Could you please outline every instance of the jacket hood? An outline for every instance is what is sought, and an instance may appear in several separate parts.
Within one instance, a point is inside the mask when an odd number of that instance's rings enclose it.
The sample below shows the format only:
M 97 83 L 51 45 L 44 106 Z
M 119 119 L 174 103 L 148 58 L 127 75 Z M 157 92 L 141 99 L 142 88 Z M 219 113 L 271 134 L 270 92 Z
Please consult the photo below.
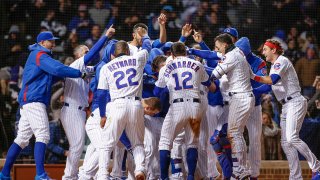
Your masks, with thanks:
M 115 48 L 115 44 L 119 41 L 117 40 L 111 39 L 113 40 L 110 40 L 105 48 L 105 52 L 103 57 L 102 60 L 103 61 L 106 63 L 110 61 L 111 59 L 111 55 L 114 54 Z
M 245 55 L 246 56 L 251 53 L 251 48 L 249 40 L 247 37 L 243 37 L 239 39 L 235 44 L 235 46 L 236 46 L 240 49 L 242 50 Z
M 50 53 L 51 55 L 51 50 L 48 49 L 42 46 L 37 43 L 34 44 L 30 45 L 29 45 L 28 49 L 31 51 L 36 51 L 34 50 L 43 51 L 47 53 Z

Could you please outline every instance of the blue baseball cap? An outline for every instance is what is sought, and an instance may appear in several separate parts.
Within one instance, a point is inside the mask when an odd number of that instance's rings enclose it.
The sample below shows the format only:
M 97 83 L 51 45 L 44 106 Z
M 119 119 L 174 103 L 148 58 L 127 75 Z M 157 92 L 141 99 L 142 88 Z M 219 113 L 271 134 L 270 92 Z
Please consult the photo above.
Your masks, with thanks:
M 238 32 L 236 28 L 227 28 L 225 29 L 224 29 L 223 33 L 225 33 L 229 34 L 234 37 L 238 39 Z
M 173 11 L 173 7 L 170 5 L 166 5 L 161 9 L 164 10 L 172 12 Z
M 42 42 L 40 41 L 51 40 L 55 40 L 60 38 L 58 38 L 53 36 L 52 32 L 48 31 L 44 31 L 40 33 L 39 33 L 37 37 L 37 43 Z
M 170 51 L 170 49 L 173 44 L 173 42 L 169 41 L 170 42 L 166 42 L 161 48 L 161 50 L 165 53 L 168 51 Z

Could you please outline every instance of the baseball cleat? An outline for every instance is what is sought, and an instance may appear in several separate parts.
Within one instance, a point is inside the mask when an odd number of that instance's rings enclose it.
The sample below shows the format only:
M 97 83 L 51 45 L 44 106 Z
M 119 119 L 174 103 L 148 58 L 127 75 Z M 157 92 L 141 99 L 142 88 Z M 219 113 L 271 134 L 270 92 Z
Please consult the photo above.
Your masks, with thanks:
M 245 172 L 241 174 L 237 174 L 237 175 L 233 173 L 232 176 L 233 179 L 238 180 L 250 180 L 250 174 L 249 174 Z
M 11 180 L 11 177 L 9 176 L 5 176 L 1 173 L 3 172 L 0 172 L 0 180 Z
M 318 171 L 312 174 L 312 179 L 310 180 L 320 180 L 320 172 Z
M 44 173 L 40 175 L 37 175 L 35 176 L 35 180 L 54 180 L 50 178 L 47 174 L 48 173 Z

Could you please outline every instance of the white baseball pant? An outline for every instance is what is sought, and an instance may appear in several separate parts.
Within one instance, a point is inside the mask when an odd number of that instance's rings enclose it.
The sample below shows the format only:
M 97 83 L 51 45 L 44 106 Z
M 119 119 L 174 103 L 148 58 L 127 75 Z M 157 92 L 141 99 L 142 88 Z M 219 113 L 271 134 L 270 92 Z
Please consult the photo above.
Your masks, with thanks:
M 160 161 L 159 156 L 160 158 L 159 152 L 157 147 L 159 146 L 160 136 L 162 126 L 164 118 L 160 117 L 154 117 L 146 115 L 145 116 L 145 122 L 144 120 L 145 126 L 144 144 L 146 159 L 145 158 L 146 170 L 146 176 L 148 180 L 155 180 L 160 178 L 160 167 L 159 163 Z
M 87 150 L 84 158 L 83 165 L 79 167 L 79 172 L 78 176 L 79 180 L 91 180 L 95 176 L 98 169 L 98 154 L 99 156 L 98 150 L 100 149 L 96 149 L 92 143 L 90 143 L 87 148 Z
M 126 98 L 119 98 L 112 102 L 108 103 L 111 112 L 108 116 L 104 129 L 102 129 L 102 137 L 104 137 L 100 147 L 99 156 L 99 162 L 98 179 L 105 179 L 107 176 L 107 165 L 110 161 L 110 157 L 111 153 L 119 140 L 123 130 L 126 130 L 127 135 L 132 145 L 133 149 L 133 154 L 136 167 L 135 172 L 145 171 L 144 162 L 145 164 L 145 157 L 143 144 L 144 132 L 144 127 L 143 108 L 140 101 L 130 99 Z
M 249 172 L 251 175 L 251 177 L 257 177 L 260 175 L 261 155 L 261 143 L 262 123 L 262 110 L 261 105 L 257 105 L 259 106 L 254 106 L 254 108 L 252 112 L 251 112 L 246 126 L 248 130 L 249 139 L 248 164 Z
M 228 137 L 230 141 L 232 150 L 232 158 L 236 158 L 238 162 L 233 162 L 233 173 L 237 176 L 243 176 L 250 175 L 246 168 L 246 164 L 247 160 L 246 155 L 246 144 L 243 136 L 244 128 L 247 123 L 249 116 L 253 109 L 255 101 L 255 99 L 252 92 L 246 92 L 242 93 L 232 94 L 230 101 L 229 109 L 228 124 Z
M 45 104 L 38 102 L 32 102 L 34 103 L 30 103 L 23 105 L 20 109 L 20 111 L 21 117 L 19 121 L 17 136 L 14 141 L 17 144 L 23 149 L 24 148 L 29 144 L 29 141 L 33 134 L 35 135 L 36 141 L 37 142 L 41 142 L 46 144 L 49 142 L 50 136 L 49 131 L 49 125 L 47 113 Z
M 171 151 L 171 159 L 179 160 L 180 161 L 181 159 L 181 163 L 174 163 L 175 169 L 181 169 L 181 172 L 177 173 L 174 173 L 172 172 L 170 179 L 183 179 L 185 174 L 187 171 L 186 151 L 185 142 L 185 133 L 184 128 L 176 137 L 173 142 L 172 148 Z
M 83 164 L 80 168 L 79 171 L 79 179 L 82 180 L 89 180 L 94 177 L 97 172 L 98 168 L 99 155 L 100 145 L 102 141 L 101 133 L 100 120 L 100 112 L 98 108 L 92 112 L 92 113 L 87 120 L 85 127 L 85 129 L 89 138 L 91 142 L 87 149 Z
M 69 154 L 66 161 L 66 165 L 62 179 L 65 180 L 74 180 L 78 179 L 78 167 L 80 158 L 84 147 L 85 137 L 85 130 L 86 112 L 81 109 L 79 109 L 79 105 L 68 104 L 70 105 L 68 106 L 64 106 L 61 110 L 61 122 L 64 128 L 69 144 Z
M 282 107 L 281 122 L 281 131 L 282 129 L 281 138 L 281 142 L 283 149 L 285 152 L 289 163 L 290 173 L 290 179 L 302 179 L 301 174 L 301 169 L 300 165 L 297 151 L 301 153 L 306 159 L 310 168 L 313 172 L 320 171 L 320 163 L 315 156 L 311 151 L 305 142 L 302 141 L 299 137 L 299 132 L 301 128 L 305 115 L 307 111 L 307 100 L 302 96 L 298 96 L 285 103 Z
M 110 174 L 113 178 L 121 178 L 123 176 L 122 169 L 122 164 L 124 159 L 124 155 L 126 150 L 122 143 L 118 142 L 113 151 L 113 163 L 112 170 Z
M 177 103 L 172 103 L 166 116 L 162 127 L 160 140 L 159 145 L 159 150 L 168 150 L 170 151 L 172 147 L 173 141 L 178 134 L 182 132 L 184 127 L 185 133 L 185 140 L 187 148 L 197 148 L 200 131 L 200 125 L 202 117 L 202 111 L 200 107 L 200 103 L 195 103 L 197 102 L 192 103 L 192 101 L 187 101 L 183 102 Z
M 217 160 L 216 154 L 213 149 L 211 144 L 210 143 L 210 138 L 213 134 L 215 130 L 216 128 L 217 130 L 217 125 L 219 120 L 222 115 L 223 111 L 223 107 L 219 105 L 213 106 L 209 105 L 206 114 L 207 120 L 208 126 L 207 124 L 208 130 L 208 137 L 206 142 L 207 144 L 207 154 L 208 160 L 207 158 L 208 167 L 208 171 L 207 176 L 210 177 L 217 177 L 221 174 L 218 171 L 216 166 Z M 223 120 L 226 121 L 227 121 L 227 119 Z M 222 127 L 223 123 L 221 126 Z
M 198 151 L 198 158 L 197 167 L 195 173 L 195 179 L 203 179 L 207 177 L 208 171 L 208 158 L 207 149 L 208 145 L 207 143 L 209 138 L 208 137 L 208 122 L 206 116 L 207 115 L 204 115 L 201 121 L 200 128 L 199 142 Z
M 203 179 L 207 177 L 208 165 L 207 145 L 208 133 L 207 135 L 208 130 L 207 128 L 208 126 L 206 118 L 204 117 L 201 122 L 200 129 L 199 141 L 198 150 L 198 158 L 197 167 L 195 173 L 195 179 Z M 183 163 L 180 163 L 174 164 L 176 169 L 182 169 L 182 173 L 178 173 L 172 174 L 171 179 L 183 179 L 185 173 L 183 172 L 188 172 L 188 168 L 186 158 L 186 149 L 187 151 L 185 144 L 185 131 L 182 131 L 182 132 L 178 134 L 173 143 L 173 147 L 171 150 L 171 158 L 174 159 L 181 159 Z

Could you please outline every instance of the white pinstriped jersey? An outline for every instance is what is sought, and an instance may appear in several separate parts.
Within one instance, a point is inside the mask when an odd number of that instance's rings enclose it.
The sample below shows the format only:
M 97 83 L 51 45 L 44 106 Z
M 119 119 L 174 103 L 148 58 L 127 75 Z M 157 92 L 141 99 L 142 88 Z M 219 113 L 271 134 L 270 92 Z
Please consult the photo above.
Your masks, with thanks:
M 167 56 L 166 63 L 167 64 L 174 59 L 172 58 L 174 57 L 170 56 L 168 58 Z
M 147 50 L 142 50 L 132 56 L 128 56 L 124 55 L 114 59 L 102 67 L 100 72 L 100 76 L 99 80 L 98 89 L 109 89 L 110 93 L 111 101 L 121 97 L 133 96 L 140 97 L 142 96 L 142 90 L 143 70 L 147 60 L 148 54 Z
M 139 48 L 128 43 L 130 54 L 131 56 L 137 53 L 138 51 L 139 53 Z
M 163 88 L 167 86 L 169 90 L 170 96 L 170 101 L 171 101 L 177 98 L 200 98 L 200 88 L 201 82 L 206 82 L 209 77 L 205 71 L 204 67 L 201 63 L 197 61 L 183 56 L 180 56 L 173 60 L 174 61 L 169 61 L 166 65 L 162 67 L 159 73 L 159 77 L 156 82 L 156 86 Z
M 219 86 L 221 94 L 222 94 L 223 100 L 224 101 L 229 101 L 231 97 L 229 96 L 227 91 L 229 87 L 228 80 L 226 75 L 224 75 L 220 78 L 219 82 L 220 80 L 220 86 Z
M 78 106 L 88 107 L 88 100 L 89 84 L 87 81 L 81 78 L 67 78 L 65 79 L 64 96 L 64 101 L 70 104 Z M 84 63 L 84 56 L 76 60 L 71 64 L 70 63 L 70 67 L 80 70 L 82 72 L 87 72 L 87 68 Z
M 292 95 L 296 93 L 300 93 L 301 89 L 299 83 L 298 77 L 294 68 L 292 64 L 289 59 L 281 55 L 280 55 L 275 62 L 271 65 L 270 75 L 272 74 L 276 74 L 280 76 L 282 78 L 274 85 L 272 85 L 272 89 L 277 99 L 277 100 L 281 100 Z
M 251 71 L 250 65 L 248 63 L 243 53 L 240 49 L 236 47 L 231 51 L 226 54 L 222 60 L 213 71 L 212 74 L 219 79 L 220 78 L 225 74 L 227 75 L 228 83 L 229 81 L 229 86 L 227 90 L 229 92 L 247 92 L 252 91 L 252 88 L 250 83 Z

